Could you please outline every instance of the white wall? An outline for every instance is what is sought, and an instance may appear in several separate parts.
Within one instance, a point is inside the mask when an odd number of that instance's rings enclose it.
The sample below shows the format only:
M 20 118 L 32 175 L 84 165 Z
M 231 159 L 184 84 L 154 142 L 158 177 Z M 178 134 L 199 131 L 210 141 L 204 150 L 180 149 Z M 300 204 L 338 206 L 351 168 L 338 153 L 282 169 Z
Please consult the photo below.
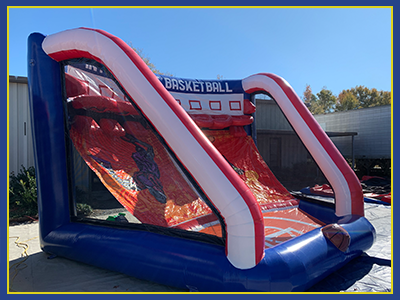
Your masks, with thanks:
M 9 172 L 19 173 L 22 165 L 26 168 L 34 165 L 34 160 L 31 127 L 29 105 L 29 100 L 27 78 L 25 77 L 21 77 L 9 76 L 8 109 L 8 151 Z
M 391 105 L 386 105 L 367 108 L 314 116 L 319 123 L 324 125 L 326 131 L 337 132 L 357 132 L 357 134 L 354 138 L 354 150 L 356 158 L 391 158 Z M 349 141 L 349 137 L 345 138 L 336 138 L 332 139 L 337 145 L 340 150 L 342 143 L 341 139 Z

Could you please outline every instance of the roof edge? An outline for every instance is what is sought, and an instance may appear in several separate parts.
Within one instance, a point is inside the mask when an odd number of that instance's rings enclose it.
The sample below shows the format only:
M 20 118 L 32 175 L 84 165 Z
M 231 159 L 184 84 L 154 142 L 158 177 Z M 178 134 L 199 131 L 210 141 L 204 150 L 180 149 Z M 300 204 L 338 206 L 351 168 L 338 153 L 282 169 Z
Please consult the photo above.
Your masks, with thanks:
M 28 82 L 28 80 L 26 76 L 19 76 L 9 75 L 9 82 L 12 83 L 23 83 L 27 84 Z

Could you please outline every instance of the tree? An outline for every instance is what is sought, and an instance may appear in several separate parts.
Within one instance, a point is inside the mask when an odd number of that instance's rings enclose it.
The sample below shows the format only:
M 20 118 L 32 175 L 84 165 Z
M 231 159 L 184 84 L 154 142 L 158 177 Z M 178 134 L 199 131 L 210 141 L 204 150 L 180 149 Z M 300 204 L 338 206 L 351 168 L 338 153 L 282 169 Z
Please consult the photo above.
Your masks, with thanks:
M 306 104 L 311 102 L 312 100 L 312 96 L 314 96 L 312 92 L 311 86 L 307 84 L 306 87 L 305 91 L 303 93 L 303 100 Z
M 307 85 L 305 90 L 303 94 L 303 100 L 305 104 L 313 115 L 329 113 L 333 111 L 335 107 L 336 101 L 337 100 L 330 90 L 327 90 L 325 86 L 316 96 L 312 92 L 310 85 Z
M 357 86 L 354 88 L 344 90 L 340 93 L 338 99 L 339 99 L 337 107 L 338 112 L 339 111 L 360 108 L 364 108 L 377 106 L 384 105 L 391 105 L 391 91 L 379 91 L 375 88 L 369 89 L 363 86 Z M 351 101 L 354 104 L 350 104 Z M 349 96 L 352 95 L 353 97 Z
M 336 105 L 335 110 L 336 111 L 343 111 L 356 109 L 360 107 L 360 103 L 356 96 L 352 93 L 348 91 L 342 91 L 338 96 Z
M 321 91 L 315 96 L 312 92 L 310 85 L 307 85 L 305 90 L 303 94 L 303 99 L 304 103 L 308 108 L 313 115 L 317 115 L 329 113 L 333 111 L 335 107 L 336 102 L 336 98 L 331 91 L 323 87 Z
M 324 113 L 329 113 L 334 111 L 337 99 L 332 93 L 332 91 L 326 89 L 326 87 L 322 87 L 324 88 L 318 93 L 317 94 L 319 105 Z
M 329 90 L 325 86 L 317 95 L 313 95 L 310 85 L 307 85 L 305 90 L 303 93 L 303 101 L 312 114 L 323 114 L 338 111 L 345 111 L 354 109 L 371 107 L 383 105 L 391 105 L 391 91 L 379 91 L 375 88 L 369 89 L 363 86 L 357 86 L 354 88 L 343 90 L 337 97 Z
M 391 105 L 391 92 L 389 91 L 381 91 L 379 92 L 380 98 L 379 102 L 380 104 L 378 105 Z
M 318 98 L 313 94 L 310 85 L 308 85 L 307 84 L 306 89 L 303 94 L 303 100 L 305 104 L 308 108 L 312 114 L 322 114 L 323 112 L 318 102 Z

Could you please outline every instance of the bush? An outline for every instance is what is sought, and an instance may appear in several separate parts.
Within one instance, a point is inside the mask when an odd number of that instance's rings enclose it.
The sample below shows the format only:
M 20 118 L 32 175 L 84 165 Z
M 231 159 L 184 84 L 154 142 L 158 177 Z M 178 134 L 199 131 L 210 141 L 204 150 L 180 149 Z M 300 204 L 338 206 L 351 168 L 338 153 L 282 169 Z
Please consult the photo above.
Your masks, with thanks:
M 9 193 L 10 217 L 13 219 L 29 216 L 35 216 L 38 214 L 37 193 L 36 176 L 34 167 L 30 167 L 27 169 L 23 166 L 17 176 L 12 172 L 10 176 Z M 83 216 L 89 216 L 93 211 L 93 210 L 89 204 L 77 203 L 76 207 L 78 215 Z M 77 190 L 77 198 L 85 198 L 87 193 Z
M 77 215 L 80 216 L 90 216 L 88 215 L 92 214 L 93 210 L 91 206 L 87 204 L 81 203 L 77 203 L 76 205 Z
M 29 167 L 27 170 L 23 165 L 17 176 L 12 172 L 10 176 L 9 189 L 9 195 L 10 207 L 17 208 L 22 208 L 28 214 L 37 214 L 37 191 L 35 171 L 34 167 Z

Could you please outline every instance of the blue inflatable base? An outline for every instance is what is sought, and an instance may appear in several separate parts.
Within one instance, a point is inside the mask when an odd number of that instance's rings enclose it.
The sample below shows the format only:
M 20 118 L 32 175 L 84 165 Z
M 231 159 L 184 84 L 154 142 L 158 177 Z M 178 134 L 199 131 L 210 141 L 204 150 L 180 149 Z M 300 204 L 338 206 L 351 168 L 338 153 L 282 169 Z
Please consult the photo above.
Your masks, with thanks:
M 349 249 L 343 253 L 324 237 L 320 229 L 316 229 L 303 235 L 266 250 L 264 258 L 256 267 L 248 270 L 241 270 L 233 267 L 226 258 L 224 246 L 216 245 L 144 231 L 118 229 L 81 223 L 72 223 L 66 224 L 52 231 L 40 241 L 45 252 L 122 273 L 139 278 L 179 288 L 204 292 L 274 292 L 303 291 L 341 267 L 352 259 L 358 256 L 372 245 L 374 238 L 374 231 L 372 226 L 365 218 L 361 217 L 346 223 L 340 224 L 351 234 L 351 243 Z

